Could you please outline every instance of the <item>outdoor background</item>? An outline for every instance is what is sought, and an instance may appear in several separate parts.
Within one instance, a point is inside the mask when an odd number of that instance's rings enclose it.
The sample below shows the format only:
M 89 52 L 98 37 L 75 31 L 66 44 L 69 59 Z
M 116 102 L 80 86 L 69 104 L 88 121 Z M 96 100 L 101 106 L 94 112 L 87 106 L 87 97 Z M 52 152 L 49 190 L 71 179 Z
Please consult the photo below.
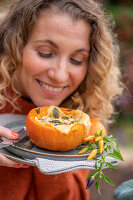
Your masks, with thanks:
M 103 2 L 107 10 L 113 17 L 116 23 L 116 27 L 115 30 L 118 35 L 119 42 L 120 46 L 120 66 L 123 76 L 123 80 L 127 88 L 120 100 L 120 105 L 116 109 L 118 113 L 116 116 L 116 122 L 110 127 L 109 134 L 113 134 L 118 140 L 120 145 L 120 149 L 125 161 L 123 162 L 119 162 L 118 167 L 117 165 L 118 170 L 114 170 L 108 169 L 104 170 L 105 174 L 112 180 L 115 185 L 115 188 L 106 183 L 101 185 L 101 196 L 99 196 L 96 190 L 94 185 L 90 188 L 91 196 L 90 200 L 114 200 L 113 195 L 113 191 L 123 182 L 133 178 L 133 139 L 133 0 L 96 0 Z M 5 15 L 9 5 L 14 0 L 0 0 L 0 21 Z

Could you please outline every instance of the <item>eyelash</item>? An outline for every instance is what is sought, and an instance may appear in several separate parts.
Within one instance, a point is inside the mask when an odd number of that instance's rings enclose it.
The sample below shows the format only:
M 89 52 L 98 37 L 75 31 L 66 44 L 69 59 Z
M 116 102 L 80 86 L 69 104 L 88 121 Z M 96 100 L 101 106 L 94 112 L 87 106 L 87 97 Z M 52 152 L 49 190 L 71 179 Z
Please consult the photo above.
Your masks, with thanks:
M 42 53 L 38 51 L 37 52 L 40 57 L 46 58 L 50 58 L 52 55 L 52 53 L 46 54 Z
M 37 53 L 40 57 L 47 58 L 51 58 L 52 57 L 52 53 L 48 54 L 40 53 L 42 52 L 37 51 Z M 75 65 L 81 65 L 82 63 L 82 61 L 78 61 L 72 58 L 70 58 L 70 62 Z
M 71 63 L 75 65 L 81 65 L 82 63 L 82 61 L 78 61 L 72 58 L 70 58 Z

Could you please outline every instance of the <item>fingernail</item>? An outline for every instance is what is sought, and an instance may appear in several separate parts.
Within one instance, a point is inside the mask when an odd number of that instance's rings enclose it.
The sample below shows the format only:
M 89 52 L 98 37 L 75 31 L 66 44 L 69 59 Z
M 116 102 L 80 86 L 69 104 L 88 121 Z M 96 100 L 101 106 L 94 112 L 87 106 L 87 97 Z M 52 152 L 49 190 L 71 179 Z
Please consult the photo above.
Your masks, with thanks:
M 29 168 L 29 165 L 24 164 L 22 167 L 23 168 Z
M 20 134 L 15 132 L 11 132 L 12 135 L 15 136 L 20 136 Z
M 12 166 L 15 168 L 20 168 L 20 164 L 16 164 Z

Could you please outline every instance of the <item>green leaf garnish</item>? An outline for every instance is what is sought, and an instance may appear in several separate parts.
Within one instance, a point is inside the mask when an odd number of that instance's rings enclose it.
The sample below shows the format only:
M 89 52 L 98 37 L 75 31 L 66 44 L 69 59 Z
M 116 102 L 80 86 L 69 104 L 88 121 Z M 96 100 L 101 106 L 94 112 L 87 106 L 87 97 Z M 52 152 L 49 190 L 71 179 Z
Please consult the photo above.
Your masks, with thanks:
M 106 162 L 105 163 L 107 167 L 108 165 L 108 167 L 114 169 L 118 169 L 110 163 Z
M 100 177 L 96 183 L 96 187 L 99 193 L 100 194 L 101 194 L 100 191 Z
M 105 181 L 113 186 L 115 186 L 113 183 L 107 176 L 103 175 L 104 177 L 104 179 Z
M 114 158 L 115 158 L 119 160 L 124 161 L 124 160 L 121 154 L 118 150 L 114 149 L 113 148 L 113 153 L 110 153 L 106 155 Z
M 86 153 L 90 153 L 92 150 L 97 149 L 98 154 L 92 159 L 95 160 L 95 164 L 94 166 L 96 170 L 96 172 L 94 173 L 92 173 L 88 176 L 87 181 L 92 177 L 96 182 L 95 184 L 97 191 L 98 189 L 99 194 L 101 194 L 100 191 L 100 183 L 104 183 L 104 181 L 110 184 L 110 185 L 114 186 L 114 184 L 103 172 L 104 167 L 108 167 L 112 169 L 117 169 L 115 166 L 108 162 L 107 162 L 105 158 L 108 156 L 114 158 L 118 160 L 124 161 L 124 160 L 121 154 L 119 149 L 119 145 L 116 139 L 112 135 L 108 136 L 102 136 L 102 134 L 102 130 L 101 132 L 97 131 L 96 132 L 95 137 L 101 136 L 103 139 L 104 144 L 104 148 L 102 153 L 100 153 L 99 141 L 96 142 L 92 144 L 89 142 L 82 143 L 78 148 L 80 150 L 84 148 L 85 147 L 89 148 L 88 149 L 86 152 Z

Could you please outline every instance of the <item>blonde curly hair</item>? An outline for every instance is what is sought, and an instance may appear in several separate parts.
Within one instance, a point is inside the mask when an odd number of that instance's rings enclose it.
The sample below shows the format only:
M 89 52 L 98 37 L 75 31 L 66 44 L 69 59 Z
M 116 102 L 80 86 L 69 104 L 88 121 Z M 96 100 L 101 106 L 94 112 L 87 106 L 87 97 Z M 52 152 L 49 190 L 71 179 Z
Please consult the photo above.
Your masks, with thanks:
M 66 99 L 62 102 L 61 106 L 63 106 L 76 109 L 77 108 L 82 110 L 87 113 L 92 117 L 97 118 L 104 121 L 108 121 L 111 117 L 114 112 L 114 103 L 118 98 L 122 91 L 121 75 L 118 67 L 119 49 L 116 40 L 115 36 L 112 30 L 112 24 L 103 7 L 99 3 L 92 0 L 23 0 L 19 0 L 14 2 L 12 7 L 9 13 L 3 22 L 0 26 L 0 107 L 2 108 L 6 105 L 6 101 L 9 101 L 15 108 L 15 101 L 21 96 L 20 92 L 16 90 L 14 80 L 17 79 L 17 72 L 21 64 L 21 60 L 22 50 L 26 44 L 29 36 L 37 19 L 41 12 L 49 9 L 50 12 L 61 13 L 65 13 L 71 16 L 75 20 L 82 19 L 86 21 L 91 28 L 90 41 L 90 53 L 88 63 L 88 68 L 86 76 L 84 80 L 80 85 L 78 89 Z M 14 101 L 9 98 L 11 97 L 7 94 L 6 90 L 9 86 L 14 90 L 17 95 Z

